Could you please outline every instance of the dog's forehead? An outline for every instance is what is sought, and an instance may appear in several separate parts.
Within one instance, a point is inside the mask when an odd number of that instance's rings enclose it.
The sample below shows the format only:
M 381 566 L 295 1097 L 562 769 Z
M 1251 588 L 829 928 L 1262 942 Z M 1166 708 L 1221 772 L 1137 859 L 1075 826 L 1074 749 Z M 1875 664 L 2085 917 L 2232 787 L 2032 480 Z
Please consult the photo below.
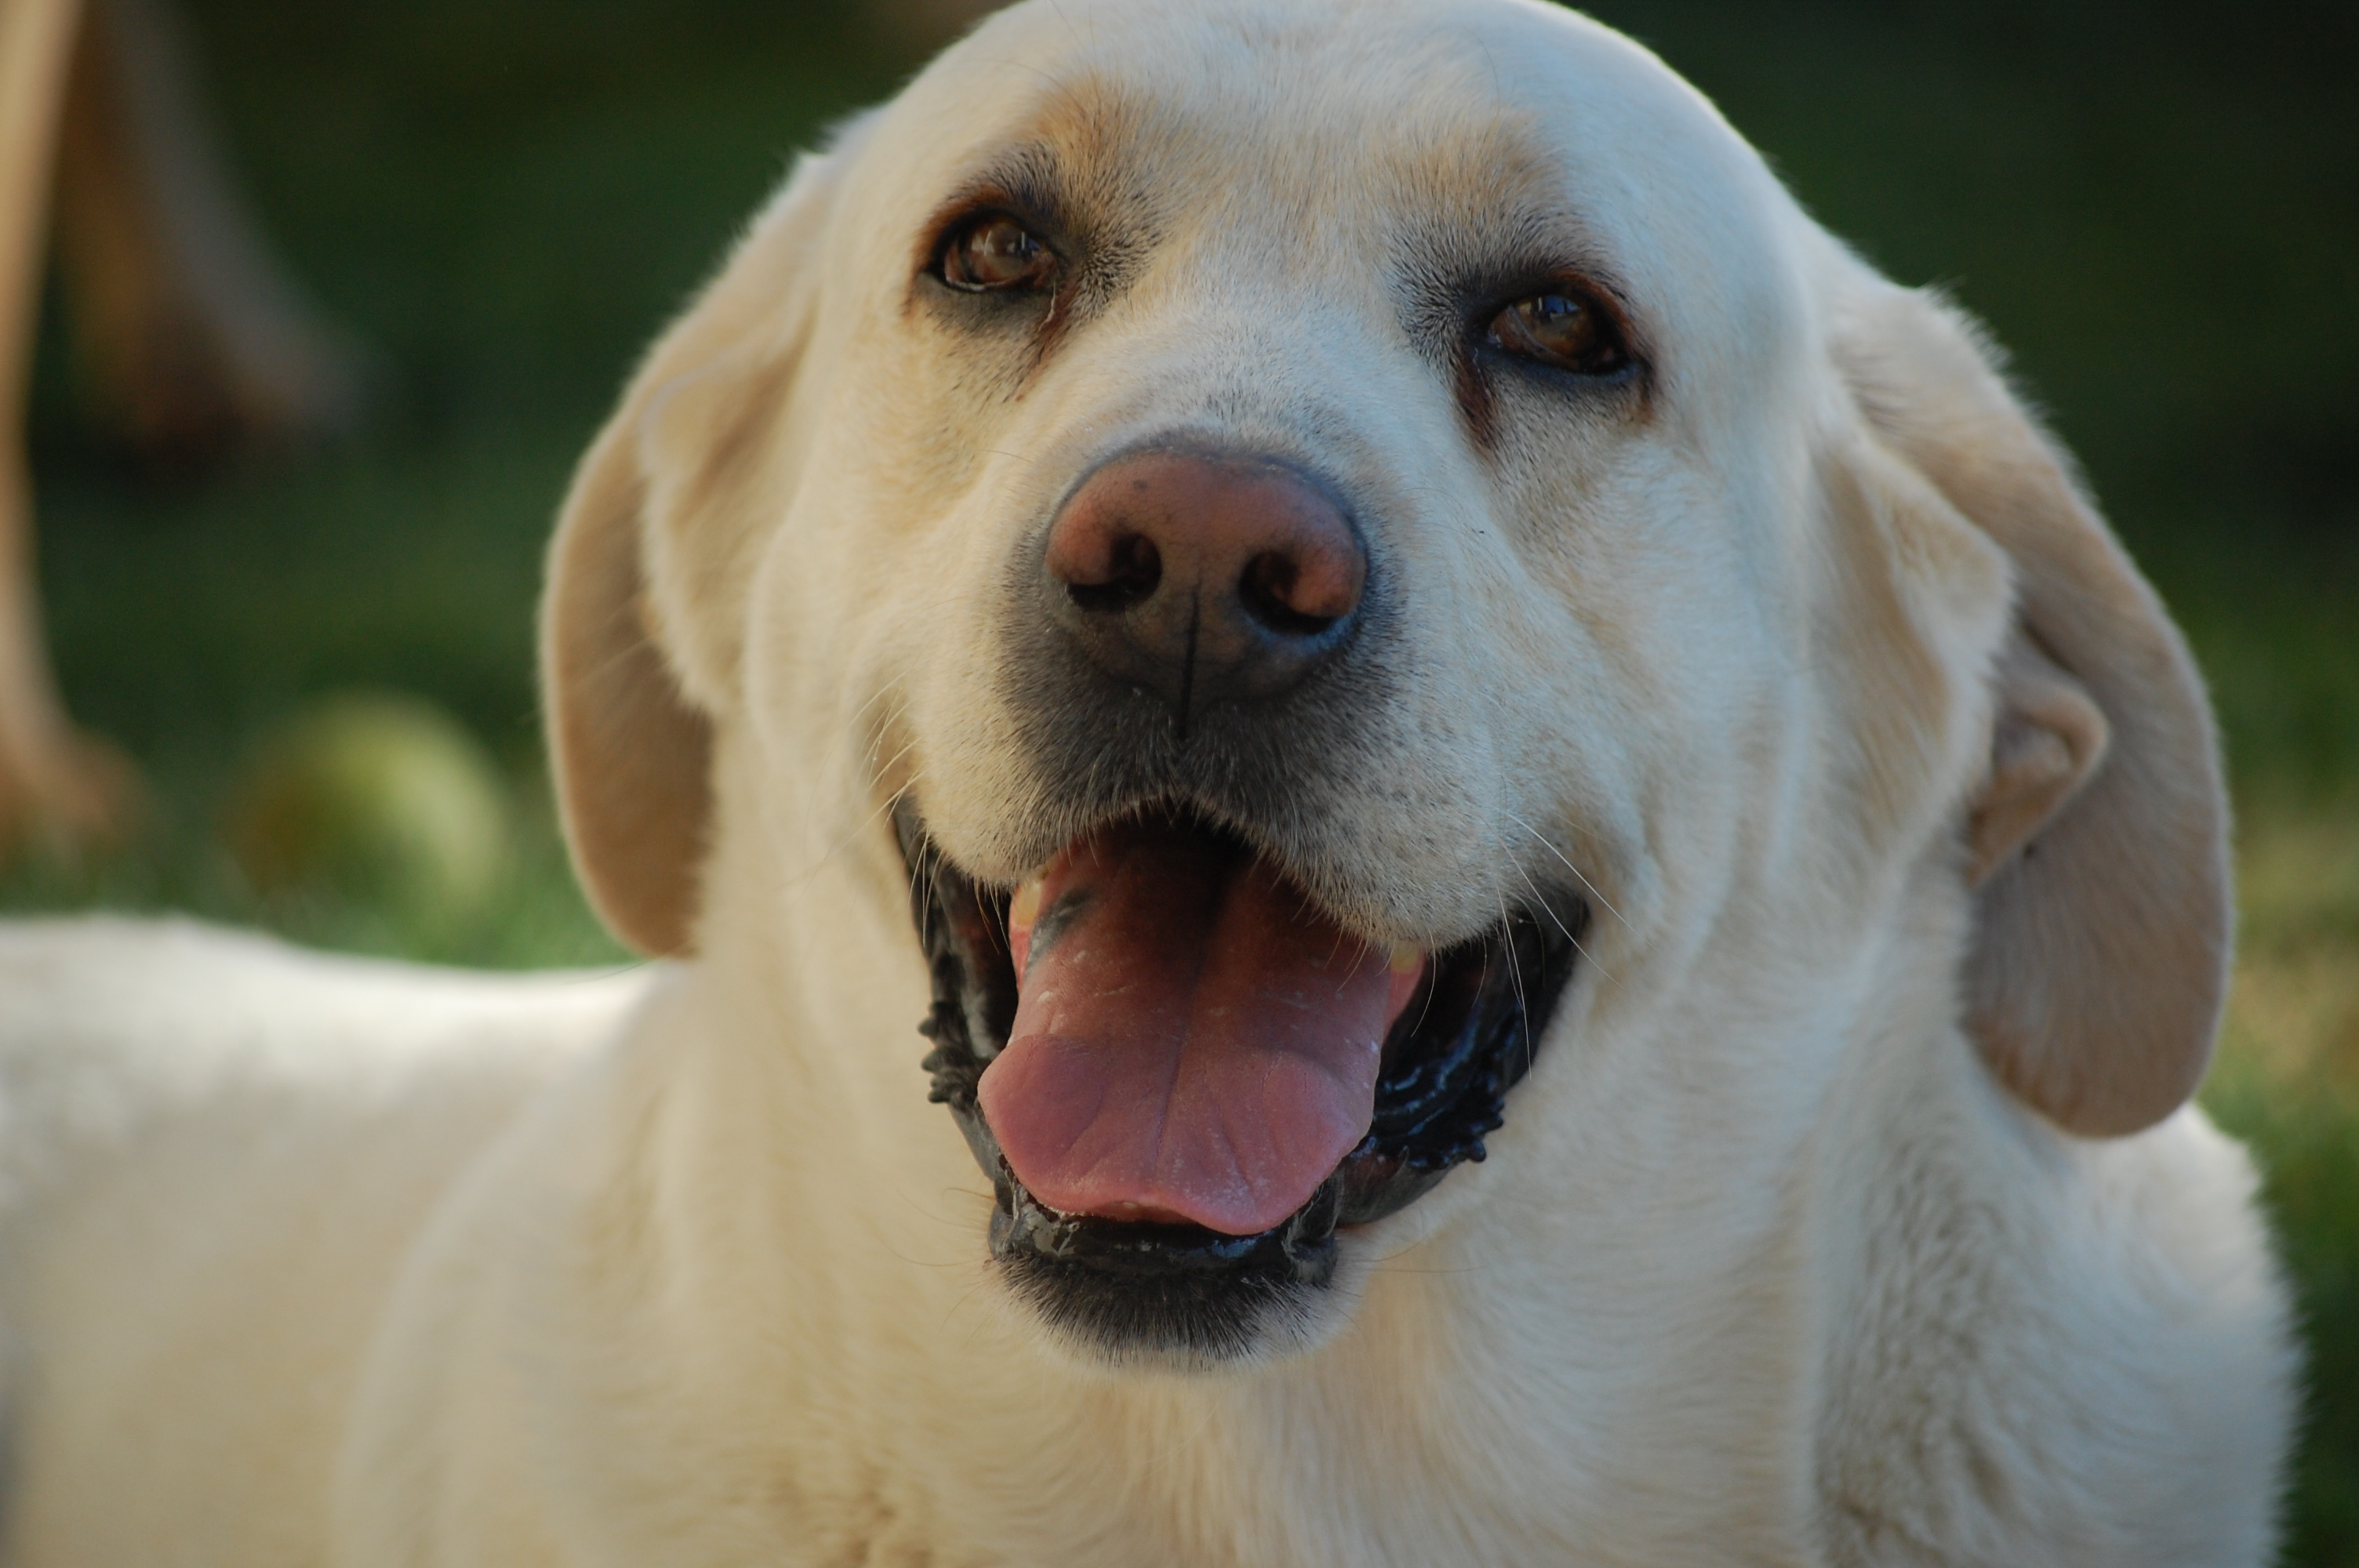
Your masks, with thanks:
M 1494 232 L 1563 219 L 1608 265 L 1647 274 L 1662 287 L 1721 272 L 1729 254 L 1768 247 L 1790 204 L 1759 159 L 1701 96 L 1636 44 L 1580 16 L 1529 0 L 1031 0 L 995 17 L 922 75 L 879 124 L 871 149 L 898 171 L 929 170 L 933 178 L 871 183 L 906 194 L 904 221 L 974 184 L 991 184 L 1014 160 L 1063 185 L 1150 189 L 1180 221 L 1231 222 L 1311 243 L 1429 218 L 1440 228 Z

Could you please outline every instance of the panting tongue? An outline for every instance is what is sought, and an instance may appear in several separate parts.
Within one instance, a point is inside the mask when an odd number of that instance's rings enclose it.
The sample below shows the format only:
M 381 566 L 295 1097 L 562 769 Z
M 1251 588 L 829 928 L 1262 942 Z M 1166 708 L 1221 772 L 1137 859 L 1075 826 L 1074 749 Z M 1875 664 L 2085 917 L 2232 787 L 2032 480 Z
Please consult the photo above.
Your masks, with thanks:
M 1149 823 L 1112 827 L 1077 843 L 1049 866 L 1037 892 L 1020 892 L 1011 932 L 1020 986 L 1011 1040 L 981 1077 L 980 1104 L 1014 1173 L 1040 1202 L 1064 1212 L 1154 1223 L 1187 1221 L 1241 1237 L 1274 1227 L 1303 1204 L 1370 1126 L 1383 1037 L 1418 983 L 1418 962 L 1392 963 L 1320 914 L 1302 892 L 1244 849 L 1200 830 Z

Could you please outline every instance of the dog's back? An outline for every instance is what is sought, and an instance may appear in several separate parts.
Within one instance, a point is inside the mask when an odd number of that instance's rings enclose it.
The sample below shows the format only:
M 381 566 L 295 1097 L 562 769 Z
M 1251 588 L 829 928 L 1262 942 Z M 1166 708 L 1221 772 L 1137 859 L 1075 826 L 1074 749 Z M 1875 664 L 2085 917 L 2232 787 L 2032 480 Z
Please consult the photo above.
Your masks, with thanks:
M 398 1260 L 448 1184 L 557 1065 L 610 1029 L 639 988 L 634 977 L 478 977 L 301 953 L 269 941 L 187 925 L 94 921 L 17 925 L 0 932 L 0 1296 L 10 1348 L 9 1448 L 19 1457 L 0 1518 L 0 1552 L 12 1562 L 123 1561 L 116 1539 L 155 1541 L 154 1519 L 212 1520 L 205 1540 L 246 1541 L 245 1563 L 316 1559 L 333 1430 Z

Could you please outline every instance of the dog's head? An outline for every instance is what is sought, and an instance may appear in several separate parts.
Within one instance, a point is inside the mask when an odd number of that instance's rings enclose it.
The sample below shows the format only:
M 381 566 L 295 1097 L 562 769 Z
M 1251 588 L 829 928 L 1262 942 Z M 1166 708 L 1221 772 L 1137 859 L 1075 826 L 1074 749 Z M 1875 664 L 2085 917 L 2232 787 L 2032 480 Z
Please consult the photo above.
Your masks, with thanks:
M 776 924 L 806 866 L 853 841 L 915 889 L 910 946 L 932 974 L 933 1082 L 997 1189 L 994 1255 L 1048 1321 L 1094 1346 L 1215 1357 L 1315 1336 L 1345 1311 L 1353 1257 L 1377 1245 L 1559 1201 L 1596 1128 L 1743 1125 L 1793 1141 L 1897 941 L 1956 978 L 1940 1011 L 2021 1104 L 2079 1136 L 2134 1132 L 2186 1099 L 2215 1024 L 2226 924 L 2220 791 L 2201 690 L 2169 622 L 1953 310 L 1884 282 L 1817 229 L 1708 104 L 1636 46 L 1576 16 L 1522 0 L 1057 0 L 997 16 L 798 172 L 646 365 L 582 469 L 554 549 L 544 650 L 556 763 L 576 864 L 606 919 L 645 952 L 718 951 L 721 920 Z M 1496 1161 L 1445 1183 L 1506 1119 Z

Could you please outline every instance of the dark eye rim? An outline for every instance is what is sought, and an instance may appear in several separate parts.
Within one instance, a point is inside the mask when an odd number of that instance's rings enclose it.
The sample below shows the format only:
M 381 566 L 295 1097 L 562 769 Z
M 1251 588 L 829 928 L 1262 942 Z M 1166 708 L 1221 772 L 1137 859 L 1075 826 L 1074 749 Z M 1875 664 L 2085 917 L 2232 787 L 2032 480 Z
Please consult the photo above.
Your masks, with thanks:
M 1481 356 L 1537 373 L 1573 379 L 1587 384 L 1619 385 L 1636 380 L 1646 373 L 1647 362 L 1628 315 L 1612 291 L 1586 275 L 1554 273 L 1525 279 L 1510 287 L 1484 291 L 1484 303 L 1468 314 L 1468 336 L 1471 347 Z M 1606 324 L 1617 362 L 1607 369 L 1589 370 L 1517 350 L 1498 339 L 1495 330 L 1502 316 L 1518 305 L 1552 293 L 1576 298 L 1597 312 Z
M 1055 295 L 1070 264 L 1066 254 L 1047 232 L 1049 226 L 1007 204 L 990 203 L 962 208 L 940 223 L 929 251 L 924 271 L 933 283 L 964 296 L 1033 298 Z M 1032 238 L 1049 256 L 1050 263 L 1038 281 L 998 285 L 963 282 L 950 276 L 949 258 L 961 241 L 984 226 L 1000 220 L 1015 223 Z

